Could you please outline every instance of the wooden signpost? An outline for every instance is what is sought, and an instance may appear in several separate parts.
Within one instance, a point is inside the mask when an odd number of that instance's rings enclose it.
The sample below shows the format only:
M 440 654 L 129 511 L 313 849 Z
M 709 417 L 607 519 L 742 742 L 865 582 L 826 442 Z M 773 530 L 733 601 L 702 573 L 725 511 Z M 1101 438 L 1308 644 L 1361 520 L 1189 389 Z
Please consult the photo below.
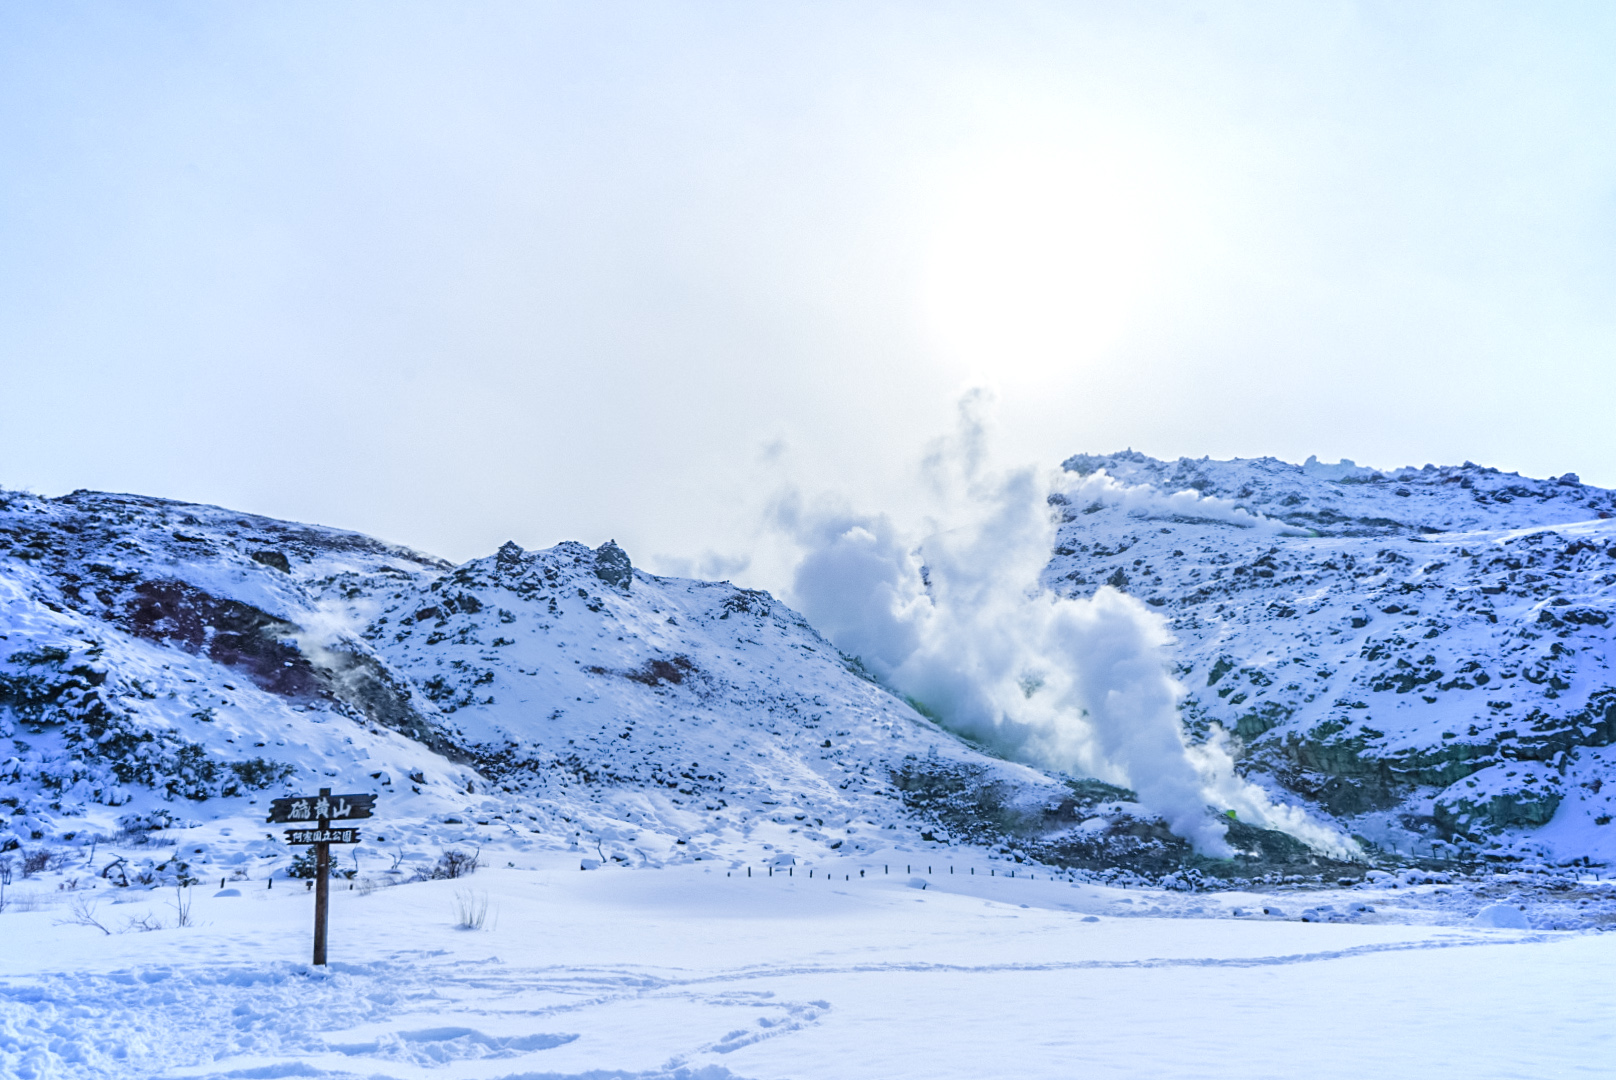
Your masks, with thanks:
M 285 830 L 287 844 L 312 845 L 316 850 L 313 964 L 320 967 L 326 965 L 331 844 L 357 844 L 360 840 L 360 830 L 344 825 L 333 826 L 333 821 L 348 821 L 370 818 L 377 797 L 372 794 L 332 795 L 329 788 L 322 788 L 318 795 L 281 798 L 272 800 L 267 821 L 273 823 L 313 823 Z

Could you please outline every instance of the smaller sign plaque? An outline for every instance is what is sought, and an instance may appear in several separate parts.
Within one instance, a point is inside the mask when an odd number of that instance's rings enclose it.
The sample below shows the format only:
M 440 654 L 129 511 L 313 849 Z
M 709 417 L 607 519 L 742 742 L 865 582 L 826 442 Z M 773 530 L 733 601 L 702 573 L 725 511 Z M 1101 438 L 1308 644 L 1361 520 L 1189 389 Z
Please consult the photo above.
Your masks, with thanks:
M 291 845 L 311 845 L 331 843 L 344 844 L 356 844 L 360 842 L 360 830 L 356 828 L 309 828 L 305 829 L 285 829 L 286 842 Z

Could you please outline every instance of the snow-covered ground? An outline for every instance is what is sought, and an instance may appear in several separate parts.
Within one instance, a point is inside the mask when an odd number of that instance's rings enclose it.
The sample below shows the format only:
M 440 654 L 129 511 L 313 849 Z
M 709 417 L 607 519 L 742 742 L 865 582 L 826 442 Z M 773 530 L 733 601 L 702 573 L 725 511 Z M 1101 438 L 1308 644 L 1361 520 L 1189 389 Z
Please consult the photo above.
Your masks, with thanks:
M 1480 889 L 1381 880 L 1335 891 L 1191 894 L 1113 888 L 1038 877 L 969 874 L 964 864 L 907 867 L 852 858 L 823 862 L 812 877 L 714 865 L 579 872 L 575 859 L 552 855 L 520 868 L 485 869 L 468 878 L 385 887 L 336 885 L 332 908 L 332 962 L 325 971 L 307 965 L 312 899 L 300 882 L 258 880 L 192 890 L 191 926 L 176 927 L 176 890 L 52 889 L 69 870 L 13 883 L 0 925 L 10 946 L 0 953 L 0 1075 L 23 1077 L 773 1078 L 1122 1077 L 1547 1077 L 1608 1075 L 1616 1014 L 1608 973 L 1616 962 L 1616 935 L 1478 925 L 1475 908 L 1501 896 L 1526 897 L 1526 874 Z M 1561 883 L 1562 902 L 1616 910 L 1606 882 Z M 1544 921 L 1541 905 L 1483 907 L 1480 922 Z M 463 908 L 487 904 L 482 930 L 457 928 Z M 163 930 L 102 933 L 86 917 L 116 932 L 147 917 Z

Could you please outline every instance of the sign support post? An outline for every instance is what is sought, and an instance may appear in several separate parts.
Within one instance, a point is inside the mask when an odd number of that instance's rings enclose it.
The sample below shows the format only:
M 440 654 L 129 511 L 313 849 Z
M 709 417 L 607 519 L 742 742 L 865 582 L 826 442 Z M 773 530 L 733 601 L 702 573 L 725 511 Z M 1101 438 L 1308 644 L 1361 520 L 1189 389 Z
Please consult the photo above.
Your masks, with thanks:
M 330 842 L 321 842 L 316 845 L 315 918 L 313 945 L 313 966 L 325 966 L 327 962 L 330 856 Z M 328 818 L 319 818 L 316 825 L 322 834 L 328 832 L 330 823 Z M 322 803 L 329 803 L 330 788 L 322 788 L 319 793 Z

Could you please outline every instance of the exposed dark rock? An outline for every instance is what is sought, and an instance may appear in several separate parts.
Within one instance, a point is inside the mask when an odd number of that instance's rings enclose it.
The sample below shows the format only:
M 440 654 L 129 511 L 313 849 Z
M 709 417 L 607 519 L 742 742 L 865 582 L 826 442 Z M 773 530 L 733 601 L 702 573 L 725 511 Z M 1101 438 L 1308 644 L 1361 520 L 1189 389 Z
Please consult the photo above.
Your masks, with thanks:
M 259 550 L 251 553 L 251 557 L 254 561 L 278 570 L 284 573 L 290 574 L 291 570 L 290 562 L 284 553 L 274 550 Z
M 594 575 L 608 585 L 626 591 L 630 588 L 633 576 L 633 569 L 628 554 L 611 539 L 594 551 Z

